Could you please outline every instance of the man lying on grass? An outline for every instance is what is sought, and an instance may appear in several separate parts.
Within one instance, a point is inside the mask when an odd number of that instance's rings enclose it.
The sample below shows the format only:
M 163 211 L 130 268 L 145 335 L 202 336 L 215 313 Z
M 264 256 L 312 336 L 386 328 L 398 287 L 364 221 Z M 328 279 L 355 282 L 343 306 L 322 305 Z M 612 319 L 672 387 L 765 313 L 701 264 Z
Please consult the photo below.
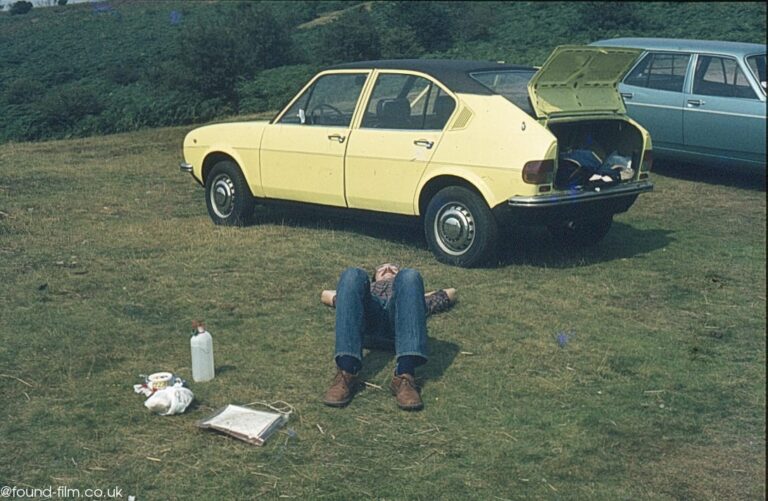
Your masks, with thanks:
M 422 278 L 418 271 L 411 269 L 400 270 L 397 265 L 386 263 L 376 268 L 372 284 L 365 270 L 358 268 L 349 268 L 342 272 L 336 290 L 324 290 L 321 294 L 321 302 L 336 309 L 335 340 L 335 359 L 337 371 L 332 384 L 324 396 L 324 403 L 329 406 L 342 407 L 349 403 L 358 388 L 358 374 L 362 366 L 362 348 L 394 349 L 396 356 L 396 366 L 390 387 L 400 408 L 406 410 L 418 410 L 424 407 L 415 381 L 415 368 L 427 362 L 427 337 L 426 316 L 446 310 L 456 302 L 456 290 L 451 288 L 425 294 Z

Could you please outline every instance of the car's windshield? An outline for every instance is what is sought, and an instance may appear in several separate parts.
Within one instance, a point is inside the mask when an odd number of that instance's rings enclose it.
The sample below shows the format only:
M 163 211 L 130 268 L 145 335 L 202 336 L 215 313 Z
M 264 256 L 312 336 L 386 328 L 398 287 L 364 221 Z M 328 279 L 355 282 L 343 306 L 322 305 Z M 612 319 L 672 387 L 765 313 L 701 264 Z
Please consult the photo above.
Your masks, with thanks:
M 527 85 L 535 73 L 535 71 L 529 70 L 508 70 L 506 71 L 493 71 L 475 72 L 470 74 L 471 77 L 494 92 L 501 95 L 530 115 L 535 116 L 534 111 L 529 99 Z
M 747 57 L 747 62 L 750 69 L 757 80 L 760 83 L 763 93 L 766 93 L 766 54 L 760 54 L 756 55 Z

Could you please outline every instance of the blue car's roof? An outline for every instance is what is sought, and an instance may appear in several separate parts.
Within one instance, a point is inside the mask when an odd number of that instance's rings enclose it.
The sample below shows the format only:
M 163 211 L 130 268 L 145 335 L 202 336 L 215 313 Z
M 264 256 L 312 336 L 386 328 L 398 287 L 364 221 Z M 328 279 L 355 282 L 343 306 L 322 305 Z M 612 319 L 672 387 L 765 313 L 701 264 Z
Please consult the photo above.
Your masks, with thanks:
M 617 38 L 594 42 L 589 45 L 602 46 L 629 47 L 642 49 L 687 52 L 701 52 L 728 55 L 739 58 L 745 56 L 766 52 L 766 45 L 750 43 L 723 41 L 682 39 L 660 38 Z

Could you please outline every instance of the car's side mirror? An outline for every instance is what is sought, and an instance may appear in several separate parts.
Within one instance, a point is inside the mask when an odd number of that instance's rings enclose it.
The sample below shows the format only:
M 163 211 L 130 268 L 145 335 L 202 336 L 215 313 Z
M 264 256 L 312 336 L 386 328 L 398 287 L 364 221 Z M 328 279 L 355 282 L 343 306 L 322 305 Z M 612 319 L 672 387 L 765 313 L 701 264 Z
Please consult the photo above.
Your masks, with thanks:
M 304 110 L 300 108 L 297 115 L 299 119 L 301 124 L 305 124 L 306 122 L 306 117 L 305 112 Z

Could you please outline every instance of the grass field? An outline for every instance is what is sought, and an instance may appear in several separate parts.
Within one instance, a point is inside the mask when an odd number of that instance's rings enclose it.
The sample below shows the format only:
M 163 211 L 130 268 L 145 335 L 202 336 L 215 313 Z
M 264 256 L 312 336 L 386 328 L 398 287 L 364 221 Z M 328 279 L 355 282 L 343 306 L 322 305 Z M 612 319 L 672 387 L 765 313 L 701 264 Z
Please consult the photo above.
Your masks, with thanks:
M 656 189 L 621 216 L 601 246 L 581 253 L 557 248 L 544 231 L 519 229 L 506 236 L 498 268 L 465 270 L 443 266 L 434 261 L 418 231 L 276 210 L 259 210 L 258 224 L 242 229 L 215 228 L 206 214 L 201 188 L 177 169 L 184 129 L 175 128 L 98 138 L 0 146 L 0 484 L 21 489 L 117 489 L 138 499 L 558 499 L 765 499 L 766 285 L 766 204 L 764 179 L 665 166 L 654 175 Z M 332 376 L 333 311 L 319 304 L 319 290 L 332 287 L 345 266 L 372 267 L 387 259 L 421 269 L 427 288 L 457 287 L 461 298 L 453 310 L 430 319 L 432 360 L 419 374 L 426 406 L 421 413 L 403 413 L 383 389 L 394 365 L 389 354 L 374 352 L 366 356 L 364 378 L 371 384 L 345 409 L 326 408 L 319 401 Z M 190 384 L 197 401 L 184 415 L 164 418 L 150 414 L 132 389 L 141 374 L 170 369 L 191 380 L 189 346 L 190 321 L 203 317 L 214 337 L 217 378 L 206 384 Z M 223 405 L 283 400 L 296 409 L 287 426 L 261 449 L 196 427 L 195 422 Z M 570 333 L 566 344 L 556 342 L 560 332 Z

